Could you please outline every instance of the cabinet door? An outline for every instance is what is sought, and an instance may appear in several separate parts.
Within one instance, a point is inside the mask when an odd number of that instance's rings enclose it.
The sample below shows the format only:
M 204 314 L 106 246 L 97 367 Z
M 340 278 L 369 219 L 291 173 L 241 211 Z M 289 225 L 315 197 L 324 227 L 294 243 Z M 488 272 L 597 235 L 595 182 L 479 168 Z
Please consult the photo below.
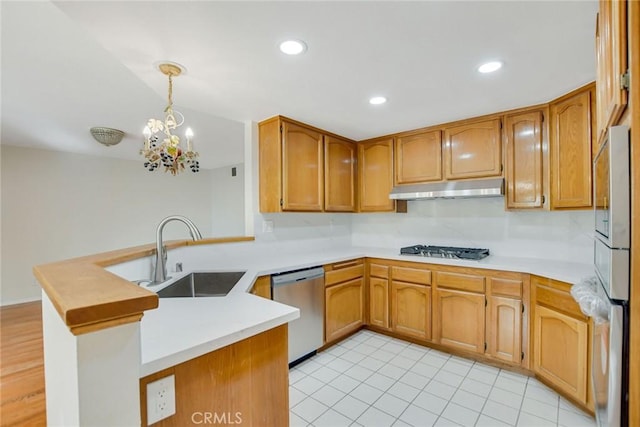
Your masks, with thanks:
M 393 186 L 393 137 L 381 140 L 361 143 L 358 144 L 359 198 L 359 203 L 360 211 L 364 212 L 383 211 L 393 211 L 395 207 L 394 200 L 389 199 L 389 194 Z
M 394 280 L 391 285 L 391 293 L 392 329 L 397 333 L 427 340 L 431 340 L 431 287 L 427 286 L 396 281 Z
M 534 326 L 533 339 L 534 361 L 534 372 L 552 383 L 562 390 L 582 403 L 586 403 L 587 397 L 587 366 L 588 344 L 588 326 L 586 322 L 571 317 L 545 307 L 536 305 L 534 311 Z
M 389 327 L 389 284 L 388 280 L 375 277 L 370 277 L 369 282 L 369 324 L 378 327 L 388 329 Z
M 324 187 L 323 170 L 324 166 L 323 157 L 323 136 L 319 132 L 294 124 L 283 122 L 282 144 L 283 148 L 283 187 L 282 191 L 283 199 L 282 209 L 288 211 L 323 211 Z
M 591 90 L 585 90 L 550 106 L 551 127 L 550 142 L 551 177 L 551 208 L 589 208 L 592 203 L 592 179 L 591 175 L 592 155 L 591 110 Z
M 600 0 L 596 34 L 597 88 L 597 131 L 596 136 L 599 144 L 605 135 L 605 131 L 609 126 L 616 125 L 627 103 L 628 92 L 621 87 L 621 75 L 627 71 L 627 13 L 627 2 L 623 0 Z
M 325 289 L 325 341 L 328 342 L 335 340 L 359 328 L 363 322 L 363 279 L 359 278 L 353 280 L 329 287 Z
M 488 334 L 487 339 L 488 345 L 487 352 L 491 357 L 502 360 L 506 362 L 517 364 L 521 363 L 521 340 L 522 332 L 521 328 L 522 312 L 522 300 L 495 296 L 491 296 L 488 300 L 487 323 L 487 330 Z
M 543 206 L 543 177 L 542 170 L 543 160 L 542 119 L 543 115 L 542 111 L 534 111 L 505 116 L 505 128 L 506 196 L 507 208 L 539 208 Z
M 463 291 L 443 289 L 437 289 L 435 303 L 437 312 L 436 341 L 443 345 L 484 354 L 485 348 L 485 295 Z
M 470 178 L 500 176 L 502 172 L 500 119 L 495 119 L 466 124 L 445 129 L 444 137 L 445 163 L 445 179 Z
M 441 132 L 437 130 L 433 131 L 397 136 L 395 140 L 395 164 L 396 168 L 395 181 L 396 184 L 407 184 L 432 181 L 438 181 L 442 179 L 442 161 Z
M 356 148 L 356 143 L 330 136 L 324 136 L 324 151 L 325 167 L 324 172 L 325 182 L 324 189 L 325 211 L 342 212 L 352 212 L 355 210 Z

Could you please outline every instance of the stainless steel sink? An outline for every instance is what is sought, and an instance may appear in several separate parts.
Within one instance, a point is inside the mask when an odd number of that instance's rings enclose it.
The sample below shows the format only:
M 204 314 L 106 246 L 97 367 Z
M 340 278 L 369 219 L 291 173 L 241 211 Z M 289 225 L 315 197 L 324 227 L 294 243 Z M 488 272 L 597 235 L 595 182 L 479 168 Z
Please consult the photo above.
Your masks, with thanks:
M 244 274 L 246 272 L 193 272 L 177 280 L 173 283 L 157 292 L 159 298 L 188 297 L 219 297 L 226 296 Z

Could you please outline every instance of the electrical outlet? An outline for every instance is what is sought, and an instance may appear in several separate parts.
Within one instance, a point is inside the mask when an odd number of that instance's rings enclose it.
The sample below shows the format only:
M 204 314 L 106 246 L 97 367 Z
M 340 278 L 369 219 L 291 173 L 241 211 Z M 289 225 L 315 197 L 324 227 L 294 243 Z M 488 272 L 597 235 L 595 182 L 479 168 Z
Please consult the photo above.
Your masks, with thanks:
M 147 384 L 147 425 L 151 425 L 174 414 L 175 414 L 175 376 L 171 375 L 158 380 L 151 383 Z
M 262 231 L 265 233 L 270 233 L 274 231 L 274 221 L 272 220 L 264 220 L 263 223 Z

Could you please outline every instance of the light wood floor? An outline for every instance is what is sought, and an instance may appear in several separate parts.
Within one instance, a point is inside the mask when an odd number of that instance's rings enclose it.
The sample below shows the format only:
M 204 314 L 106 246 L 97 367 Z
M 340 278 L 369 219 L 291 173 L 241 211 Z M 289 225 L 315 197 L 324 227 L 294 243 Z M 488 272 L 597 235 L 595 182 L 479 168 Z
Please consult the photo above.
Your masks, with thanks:
M 41 302 L 29 303 L 0 307 L 0 426 L 46 426 L 46 419 L 42 325 Z

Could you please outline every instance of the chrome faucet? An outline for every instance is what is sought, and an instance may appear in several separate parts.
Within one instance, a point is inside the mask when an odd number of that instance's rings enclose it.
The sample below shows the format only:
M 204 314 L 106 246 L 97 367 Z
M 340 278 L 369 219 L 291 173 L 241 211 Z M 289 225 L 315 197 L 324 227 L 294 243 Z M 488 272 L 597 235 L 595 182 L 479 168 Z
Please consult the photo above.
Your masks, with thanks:
M 194 223 L 186 217 L 177 215 L 173 215 L 165 218 L 158 225 L 156 232 L 156 255 L 155 270 L 152 284 L 158 284 L 168 280 L 166 268 L 167 254 L 165 246 L 163 244 L 163 239 L 162 235 L 164 227 L 166 224 L 172 221 L 178 221 L 184 223 L 189 229 L 193 241 L 202 240 L 202 235 Z

